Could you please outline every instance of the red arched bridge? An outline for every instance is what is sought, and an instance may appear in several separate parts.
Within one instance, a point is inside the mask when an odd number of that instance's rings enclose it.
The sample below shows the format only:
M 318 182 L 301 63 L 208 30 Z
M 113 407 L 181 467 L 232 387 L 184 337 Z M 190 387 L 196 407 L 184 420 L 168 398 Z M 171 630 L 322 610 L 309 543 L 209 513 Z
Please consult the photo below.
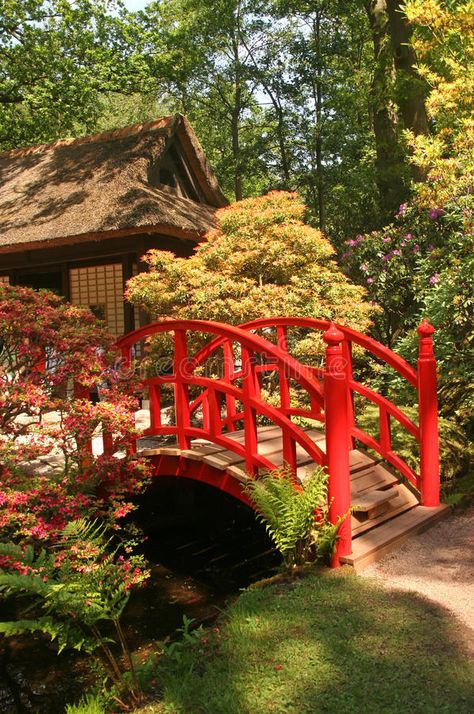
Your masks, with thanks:
M 153 461 L 155 475 L 172 475 L 204 481 L 248 503 L 243 487 L 247 480 L 286 464 L 298 484 L 317 464 L 328 470 L 329 514 L 332 523 L 353 508 L 353 515 L 344 520 L 340 528 L 334 565 L 344 562 L 360 567 L 447 510 L 439 502 L 439 467 L 435 360 L 432 341 L 433 328 L 424 320 L 419 327 L 419 355 L 416 369 L 382 344 L 350 328 L 315 319 L 282 317 L 256 320 L 237 327 L 221 323 L 198 320 L 166 320 L 147 325 L 122 337 L 118 342 L 126 368 L 143 369 L 142 384 L 149 396 L 150 426 L 145 433 L 147 437 L 169 436 L 175 443 L 141 451 Z M 416 424 L 395 403 L 355 377 L 353 368 L 364 350 L 377 364 L 380 372 L 391 367 L 413 396 L 413 404 L 418 404 L 418 419 Z M 396 449 L 391 428 L 393 424 L 415 442 L 420 456 L 417 470 Z M 303 338 L 311 340 L 319 364 L 306 365 L 293 354 Z M 168 360 L 153 359 L 153 338 L 157 338 L 171 356 Z M 368 405 L 376 422 L 375 428 L 361 427 Z

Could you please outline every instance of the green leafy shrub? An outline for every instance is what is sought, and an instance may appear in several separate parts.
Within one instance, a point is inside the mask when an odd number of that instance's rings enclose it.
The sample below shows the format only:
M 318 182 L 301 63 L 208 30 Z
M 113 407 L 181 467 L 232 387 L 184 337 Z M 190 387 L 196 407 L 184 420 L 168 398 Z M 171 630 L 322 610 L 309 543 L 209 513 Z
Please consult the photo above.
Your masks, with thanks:
M 258 511 L 257 518 L 265 524 L 267 531 L 283 558 L 285 568 L 289 572 L 311 560 L 319 559 L 328 560 L 333 551 L 339 524 L 333 525 L 328 522 L 327 483 L 327 475 L 323 469 L 319 467 L 306 479 L 301 487 L 297 488 L 291 471 L 284 467 L 264 475 L 258 479 L 249 481 L 246 491 Z
M 467 438 L 463 429 L 454 419 L 439 417 L 439 438 L 441 473 L 441 479 L 444 490 L 449 489 L 451 483 L 455 477 L 466 470 L 473 455 L 473 449 Z M 415 472 L 419 471 L 419 446 L 416 441 L 396 420 L 391 419 L 391 440 L 393 451 L 403 459 Z M 363 412 L 358 416 L 357 421 L 358 426 L 371 435 L 378 439 L 379 419 L 379 408 L 374 405 L 365 408 Z M 401 410 L 416 424 L 418 420 L 418 411 L 416 406 L 400 406 Z

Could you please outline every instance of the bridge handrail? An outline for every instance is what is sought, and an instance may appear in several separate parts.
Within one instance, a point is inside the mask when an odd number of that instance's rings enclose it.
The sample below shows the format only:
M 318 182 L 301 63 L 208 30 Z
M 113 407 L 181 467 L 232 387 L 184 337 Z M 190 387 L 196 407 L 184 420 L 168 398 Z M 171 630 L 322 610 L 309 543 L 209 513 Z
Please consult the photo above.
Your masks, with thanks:
M 384 361 L 392 367 L 413 386 L 417 388 L 417 372 L 408 362 L 378 341 L 351 328 L 336 323 L 336 326 L 344 335 L 350 341 L 362 347 Z M 272 327 L 299 327 L 325 331 L 333 324 L 329 321 L 312 318 L 296 317 L 292 318 L 282 317 L 261 318 L 238 325 L 242 329 L 248 331 Z M 221 345 L 223 340 L 216 340 L 205 345 L 195 358 L 197 360 L 204 359 Z
M 199 320 L 163 320 L 140 328 L 120 338 L 115 345 L 121 350 L 125 365 L 129 365 L 131 360 L 130 350 L 133 345 L 153 335 L 168 332 L 183 334 L 192 331 L 218 335 L 223 341 L 231 340 L 240 344 L 243 350 L 259 353 L 274 360 L 276 365 L 290 377 L 296 380 L 313 398 L 320 398 L 320 387 L 308 368 L 283 350 L 264 339 L 240 328 L 222 323 Z M 239 400 L 246 401 L 252 409 L 265 415 L 281 427 L 285 452 L 285 442 L 291 441 L 293 445 L 287 447 L 286 452 L 291 467 L 296 471 L 295 442 L 300 444 L 311 456 L 315 462 L 323 465 L 325 461 L 325 453 L 306 436 L 305 432 L 294 424 L 282 413 L 260 400 L 256 400 L 251 388 L 246 397 L 242 391 L 233 392 L 229 383 L 217 380 L 206 381 L 201 377 L 201 386 L 224 392 Z M 174 375 L 170 377 L 154 377 L 144 380 L 145 384 L 163 383 L 168 382 L 179 384 L 199 384 L 199 378 L 191 374 L 198 365 L 195 357 L 189 359 L 184 349 L 178 360 L 183 360 L 184 371 L 176 369 L 177 350 L 175 345 Z M 183 447 L 188 448 L 189 437 L 198 435 L 190 426 L 172 431 L 182 437 Z M 248 459 L 248 465 L 253 470 L 253 457 L 256 450 L 256 445 Z M 187 418 L 193 404 L 186 398 Z M 252 363 L 249 368 L 255 369 Z M 166 433 L 163 429 L 159 433 Z M 227 448 L 233 447 L 231 443 Z
M 117 345 L 122 351 L 124 366 L 131 365 L 131 345 L 159 333 L 172 332 L 174 341 L 173 375 L 145 379 L 150 386 L 150 401 L 155 382 L 159 396 L 160 384 L 172 382 L 175 390 L 176 427 L 160 427 L 159 433 L 176 433 L 180 449 L 189 449 L 193 437 L 207 435 L 217 443 L 245 455 L 247 470 L 252 473 L 271 462 L 259 453 L 256 415 L 261 412 L 281 428 L 284 461 L 296 472 L 296 443 L 300 444 L 316 463 L 325 464 L 329 474 L 330 520 L 334 523 L 351 508 L 349 452 L 355 438 L 377 451 L 420 490 L 422 506 L 439 506 L 439 469 L 436 384 L 436 366 L 433 351 L 432 334 L 435 329 L 424 320 L 418 328 L 420 343 L 417 369 L 377 341 L 350 328 L 315 319 L 277 317 L 254 320 L 238 327 L 204 320 L 165 320 L 144 326 L 119 339 Z M 395 369 L 418 393 L 419 421 L 418 427 L 391 401 L 355 380 L 352 375 L 351 343 L 357 344 Z M 287 351 L 287 327 L 323 330 L 326 359 L 324 371 L 302 364 Z M 420 443 L 420 472 L 419 477 L 392 449 L 390 422 L 392 416 Z M 352 395 L 358 393 L 379 407 L 379 436 L 378 440 L 358 427 L 355 422 Z M 326 422 L 326 451 L 325 455 L 290 418 L 297 413 Z M 279 373 L 280 409 L 272 407 L 261 398 L 258 372 L 274 368 Z M 193 372 L 221 346 L 228 363 L 223 380 L 201 378 Z M 310 395 L 310 409 L 306 412 L 291 407 L 289 378 L 295 381 Z M 192 357 L 188 357 L 186 336 L 189 330 L 216 336 Z M 336 557 L 351 552 L 350 522 L 347 518 L 340 526 Z M 238 418 L 244 422 L 245 448 L 232 446 L 232 439 L 221 431 L 224 425 L 230 432 Z M 203 430 L 191 425 L 191 411 L 200 405 L 203 411 Z M 265 328 L 277 329 L 277 345 L 253 332 Z M 199 397 L 190 402 L 188 387 L 193 384 L 205 388 Z M 234 342 L 240 345 L 241 367 L 234 371 Z M 225 396 L 227 418 L 222 419 L 221 396 Z M 255 363 L 254 354 L 260 354 L 264 361 L 261 365 Z M 242 402 L 243 407 L 237 414 L 235 400 Z M 159 402 L 150 411 L 160 412 Z

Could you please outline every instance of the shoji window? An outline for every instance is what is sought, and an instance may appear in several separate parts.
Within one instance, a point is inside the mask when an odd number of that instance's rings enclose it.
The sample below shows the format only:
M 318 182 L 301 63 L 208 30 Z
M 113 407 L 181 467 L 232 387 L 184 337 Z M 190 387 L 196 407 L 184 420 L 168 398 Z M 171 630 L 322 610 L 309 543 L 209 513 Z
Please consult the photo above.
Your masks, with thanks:
M 69 270 L 71 302 L 76 305 L 88 307 L 99 317 L 105 321 L 110 332 L 116 336 L 122 335 L 124 331 L 123 277 L 122 264 L 101 265 L 79 268 L 73 268 Z

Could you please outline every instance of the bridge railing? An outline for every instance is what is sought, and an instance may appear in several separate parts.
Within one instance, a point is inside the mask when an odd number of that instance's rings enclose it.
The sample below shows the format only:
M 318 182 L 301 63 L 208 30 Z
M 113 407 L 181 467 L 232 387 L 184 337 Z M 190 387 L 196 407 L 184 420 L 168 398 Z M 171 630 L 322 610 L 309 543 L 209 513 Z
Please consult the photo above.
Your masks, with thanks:
M 150 401 L 150 428 L 145 431 L 147 435 L 174 435 L 181 450 L 190 449 L 192 439 L 203 438 L 232 451 L 244 460 L 248 473 L 258 476 L 259 470 L 273 469 L 282 464 L 260 452 L 257 434 L 257 423 L 260 416 L 281 429 L 283 460 L 297 477 L 297 449 L 302 449 L 316 464 L 325 465 L 325 454 L 303 430 L 292 422 L 287 412 L 262 398 L 259 375 L 271 366 L 299 385 L 312 403 L 322 403 L 321 387 L 313 373 L 281 348 L 250 332 L 239 328 L 214 322 L 188 320 L 184 321 L 165 321 L 146 326 L 125 336 L 118 341 L 125 369 L 132 366 L 132 346 L 158 334 L 171 334 L 173 339 L 173 358 L 171 370 L 143 379 L 143 386 L 148 389 Z M 222 349 L 223 376 L 214 375 L 215 359 L 206 375 L 206 354 L 202 350 L 194 356 L 189 348 L 190 337 L 200 343 L 203 334 L 214 336 L 219 342 L 207 357 L 215 357 L 215 353 Z M 162 393 L 170 384 L 173 388 L 175 418 L 173 423 L 163 420 Z M 243 444 L 232 437 L 238 425 L 243 428 Z
M 424 319 L 418 329 L 420 340 L 417 370 L 398 355 L 375 340 L 348 327 L 337 325 L 340 336 L 340 350 L 328 369 L 328 350 L 325 357 L 326 371 L 321 368 L 305 367 L 319 384 L 319 392 L 312 399 L 308 408 L 291 406 L 285 375 L 280 375 L 280 382 L 284 396 L 281 407 L 287 416 L 300 416 L 326 423 L 326 439 L 330 433 L 336 434 L 341 449 L 345 439 L 352 448 L 356 440 L 376 452 L 406 478 L 419 492 L 422 505 L 431 506 L 439 505 L 439 463 L 436 386 L 436 366 L 433 349 L 432 336 L 434 328 Z M 418 403 L 419 420 L 417 425 L 392 401 L 354 378 L 353 371 L 353 344 L 358 346 L 392 368 L 414 389 Z M 240 328 L 253 333 L 275 331 L 276 343 L 284 352 L 289 353 L 289 329 L 295 328 L 320 332 L 322 339 L 331 326 L 329 321 L 306 318 L 282 318 L 263 318 L 243 324 Z M 395 449 L 393 445 L 391 423 L 394 419 L 419 445 L 419 468 L 416 472 Z M 334 375 L 344 384 L 347 393 L 345 401 L 346 419 L 342 422 L 341 406 L 338 407 L 333 427 L 328 425 L 327 398 L 323 398 L 326 382 Z M 378 437 L 361 428 L 357 423 L 355 404 L 357 395 L 378 408 Z M 223 342 L 218 338 L 205 346 L 196 357 L 196 362 L 207 359 Z

